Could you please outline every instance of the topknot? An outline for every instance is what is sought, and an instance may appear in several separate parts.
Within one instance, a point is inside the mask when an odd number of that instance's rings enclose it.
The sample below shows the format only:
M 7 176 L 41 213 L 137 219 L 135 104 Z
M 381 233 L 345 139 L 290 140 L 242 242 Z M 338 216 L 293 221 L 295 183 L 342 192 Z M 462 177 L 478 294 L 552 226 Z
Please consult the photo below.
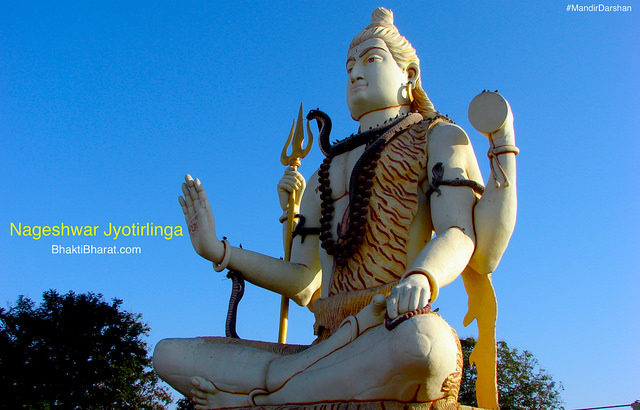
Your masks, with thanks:
M 373 11 L 371 19 L 371 26 L 393 26 L 394 19 L 393 16 L 393 11 L 389 10 L 382 7 L 378 7 Z

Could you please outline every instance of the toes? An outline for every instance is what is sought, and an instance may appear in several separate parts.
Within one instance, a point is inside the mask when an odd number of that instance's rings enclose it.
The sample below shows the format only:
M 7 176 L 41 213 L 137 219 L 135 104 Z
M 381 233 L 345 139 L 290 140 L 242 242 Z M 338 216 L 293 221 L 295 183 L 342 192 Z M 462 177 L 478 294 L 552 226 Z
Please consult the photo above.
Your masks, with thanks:
M 204 396 L 199 395 L 199 397 L 204 397 L 208 394 L 214 394 L 218 391 L 213 384 L 208 380 L 198 376 L 196 376 L 191 379 L 191 385 L 199 392 L 203 392 Z

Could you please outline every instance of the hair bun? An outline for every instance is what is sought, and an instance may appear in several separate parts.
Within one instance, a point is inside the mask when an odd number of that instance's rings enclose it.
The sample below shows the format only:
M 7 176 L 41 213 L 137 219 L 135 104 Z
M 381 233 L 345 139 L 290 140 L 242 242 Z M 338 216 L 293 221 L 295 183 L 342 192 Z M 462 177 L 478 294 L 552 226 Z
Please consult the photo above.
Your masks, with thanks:
M 386 9 L 382 7 L 379 7 L 372 12 L 371 22 L 373 26 L 392 26 L 394 21 L 393 14 L 391 10 Z

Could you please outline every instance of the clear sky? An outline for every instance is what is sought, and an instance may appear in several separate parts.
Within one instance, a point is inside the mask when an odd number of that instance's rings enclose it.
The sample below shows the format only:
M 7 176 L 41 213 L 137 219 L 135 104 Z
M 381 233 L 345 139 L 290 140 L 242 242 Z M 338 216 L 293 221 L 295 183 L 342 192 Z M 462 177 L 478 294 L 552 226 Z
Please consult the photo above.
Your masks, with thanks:
M 499 90 L 509 101 L 514 113 L 518 147 L 519 219 L 509 248 L 493 278 L 499 301 L 498 337 L 513 347 L 532 351 L 546 370 L 565 385 L 563 396 L 567 408 L 626 404 L 640 398 L 639 368 L 640 306 L 638 158 L 640 119 L 639 55 L 640 2 L 633 0 L 602 4 L 633 7 L 628 12 L 568 11 L 567 2 L 462 1 L 328 2 L 101 1 L 3 2 L 0 14 L 0 195 L 0 302 L 4 308 L 22 294 L 37 300 L 46 289 L 91 291 L 123 299 L 125 308 L 141 314 L 151 327 L 150 345 L 163 338 L 222 334 L 231 283 L 193 252 L 187 236 L 107 237 L 102 232 L 112 225 L 185 226 L 177 199 L 185 172 L 201 178 L 213 205 L 219 234 L 229 237 L 231 244 L 282 257 L 280 213 L 275 187 L 284 169 L 278 159 L 301 100 L 307 109 L 319 107 L 333 118 L 335 139 L 357 131 L 345 105 L 345 60 L 348 43 L 369 21 L 375 6 L 392 8 L 398 29 L 413 43 L 421 59 L 423 83 L 437 109 L 451 117 L 469 133 L 486 179 L 488 142 L 468 124 L 467 105 L 483 89 Z M 240 308 L 238 330 L 240 337 L 272 341 L 277 337 L 279 296 L 250 285 Z M 462 328 L 467 299 L 460 279 L 443 289 L 436 305 L 461 337 L 476 336 L 475 324 Z M 98 225 L 95 237 L 34 237 L 11 235 L 11 223 L 31 226 Z M 52 245 L 141 246 L 140 255 L 52 255 Z M 292 307 L 289 343 L 311 343 L 313 319 L 307 308 Z M 322 161 L 317 145 L 300 169 L 308 178 Z

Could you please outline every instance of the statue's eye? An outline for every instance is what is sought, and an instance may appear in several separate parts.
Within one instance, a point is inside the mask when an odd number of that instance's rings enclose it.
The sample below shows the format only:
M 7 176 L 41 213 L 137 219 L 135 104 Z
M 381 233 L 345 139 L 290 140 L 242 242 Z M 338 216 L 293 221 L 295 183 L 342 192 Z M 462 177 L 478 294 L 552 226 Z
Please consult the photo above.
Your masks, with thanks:
M 381 61 L 382 59 L 383 58 L 377 55 L 370 55 L 372 56 L 367 57 L 367 63 L 373 63 L 377 61 Z
M 347 62 L 346 66 L 346 70 L 349 75 L 352 71 L 355 64 L 353 64 L 355 63 L 351 60 Z

